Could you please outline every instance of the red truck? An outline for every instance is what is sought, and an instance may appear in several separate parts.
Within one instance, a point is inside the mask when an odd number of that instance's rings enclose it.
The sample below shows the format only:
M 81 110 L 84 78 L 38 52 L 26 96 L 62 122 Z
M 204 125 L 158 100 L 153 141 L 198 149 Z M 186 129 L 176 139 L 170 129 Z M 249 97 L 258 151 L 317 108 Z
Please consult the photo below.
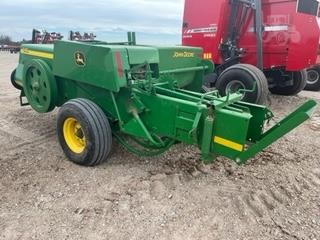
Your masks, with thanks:
M 245 93 L 243 100 L 254 103 L 262 103 L 266 101 L 269 90 L 274 94 L 289 95 L 295 95 L 305 88 L 307 81 L 307 74 L 306 69 L 315 65 L 317 60 L 320 31 L 318 22 L 319 4 L 318 0 L 185 0 L 185 4 L 182 34 L 182 45 L 202 47 L 204 51 L 203 58 L 211 60 L 215 63 L 216 68 L 215 73 L 207 77 L 207 84 L 216 87 L 222 95 L 241 89 L 252 90 Z

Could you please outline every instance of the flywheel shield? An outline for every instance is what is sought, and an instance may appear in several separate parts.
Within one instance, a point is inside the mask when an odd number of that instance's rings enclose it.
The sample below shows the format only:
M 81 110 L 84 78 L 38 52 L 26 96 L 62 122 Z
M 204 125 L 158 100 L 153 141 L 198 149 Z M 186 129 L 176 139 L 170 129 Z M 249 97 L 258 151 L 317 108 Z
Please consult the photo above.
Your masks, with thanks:
M 42 60 L 38 59 L 33 59 L 25 65 L 23 72 L 23 88 L 29 103 L 35 111 L 42 113 L 48 112 L 54 109 L 56 101 L 56 95 L 57 89 L 55 80 L 51 70 L 47 63 Z

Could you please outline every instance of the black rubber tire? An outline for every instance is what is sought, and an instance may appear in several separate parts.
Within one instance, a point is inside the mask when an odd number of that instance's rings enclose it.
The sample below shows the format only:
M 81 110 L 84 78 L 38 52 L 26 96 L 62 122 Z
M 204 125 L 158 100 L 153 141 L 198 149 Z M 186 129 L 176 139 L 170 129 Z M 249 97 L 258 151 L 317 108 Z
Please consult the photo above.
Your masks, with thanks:
M 11 84 L 17 89 L 19 90 L 23 90 L 23 87 L 16 83 L 15 78 L 16 69 L 13 70 L 15 71 L 12 71 L 10 79 L 11 80 Z
M 305 90 L 312 91 L 320 91 L 320 66 L 315 66 L 315 67 L 308 69 L 307 72 L 308 77 L 307 80 L 307 84 L 305 88 Z M 312 79 L 312 82 L 309 75 L 310 73 L 311 75 L 311 71 L 317 74 L 316 79 Z
M 57 134 L 59 142 L 64 152 L 68 159 L 77 164 L 87 166 L 92 166 L 100 164 L 102 161 L 106 160 L 111 151 L 112 141 L 112 133 L 109 122 L 101 108 L 91 101 L 86 99 L 79 98 L 66 102 L 60 109 L 57 118 Z M 80 123 L 85 138 L 86 144 L 82 153 L 76 153 L 70 149 L 66 142 L 63 132 L 63 126 L 66 119 L 71 117 L 74 118 Z
M 292 72 L 293 76 L 292 75 L 293 85 L 289 86 L 283 86 L 283 87 L 278 85 L 274 87 L 269 89 L 271 93 L 275 94 L 288 96 L 295 95 L 302 91 L 306 86 L 307 82 L 307 72 L 306 70 L 302 70 L 300 71 Z
M 266 105 L 268 98 L 270 95 L 269 87 L 268 85 L 268 81 L 264 72 L 260 70 L 260 69 L 253 65 L 249 64 L 241 64 L 246 66 L 249 68 L 251 68 L 253 72 L 259 76 L 259 80 L 257 84 L 260 84 L 261 90 L 261 95 L 258 104 Z
M 215 83 L 217 79 L 217 74 L 215 73 L 209 73 L 211 74 L 204 75 L 204 77 L 203 86 L 207 88 L 211 88 L 214 87 Z
M 267 100 L 267 97 L 269 93 L 267 80 L 264 74 L 261 70 L 254 66 L 249 64 L 237 64 L 228 68 L 221 73 L 216 83 L 216 87 L 219 91 L 220 95 L 225 96 L 227 91 L 228 86 L 232 81 L 236 81 L 240 83 L 247 89 L 249 90 L 253 89 L 254 84 L 256 81 L 256 88 L 254 92 L 250 93 L 245 93 L 244 97 L 243 97 L 242 101 L 258 104 L 265 104 Z

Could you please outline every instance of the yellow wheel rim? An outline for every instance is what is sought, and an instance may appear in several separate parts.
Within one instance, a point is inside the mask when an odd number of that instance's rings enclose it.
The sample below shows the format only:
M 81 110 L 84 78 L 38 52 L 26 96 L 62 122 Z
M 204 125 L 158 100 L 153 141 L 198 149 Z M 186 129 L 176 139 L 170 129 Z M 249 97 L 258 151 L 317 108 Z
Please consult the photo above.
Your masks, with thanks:
M 64 138 L 66 143 L 72 152 L 79 154 L 83 152 L 86 146 L 86 140 L 81 126 L 79 122 L 74 118 L 70 117 L 65 120 L 63 126 L 63 132 Z

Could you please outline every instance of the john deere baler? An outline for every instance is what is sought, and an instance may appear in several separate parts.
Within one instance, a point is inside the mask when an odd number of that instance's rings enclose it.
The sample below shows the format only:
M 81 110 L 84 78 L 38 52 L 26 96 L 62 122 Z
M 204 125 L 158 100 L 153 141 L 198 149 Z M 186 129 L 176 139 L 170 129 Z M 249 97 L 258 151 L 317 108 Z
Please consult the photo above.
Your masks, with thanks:
M 213 71 L 213 63 L 201 59 L 202 52 L 201 48 L 183 47 L 169 47 L 139 46 L 128 43 L 111 44 L 102 42 L 81 42 L 59 41 L 52 45 L 23 45 L 21 50 L 19 64 L 12 76 L 13 84 L 21 90 L 21 105 L 24 95 L 33 109 L 41 113 L 45 113 L 61 106 L 57 118 L 57 135 L 63 150 L 68 158 L 73 162 L 84 165 L 96 165 L 107 158 L 111 148 L 112 138 L 116 139 L 127 149 L 137 154 L 151 156 L 163 152 L 175 143 L 181 142 L 198 146 L 204 161 L 212 161 L 216 155 L 223 155 L 241 164 L 260 151 L 308 119 L 316 105 L 315 101 L 309 101 L 264 133 L 265 122 L 271 119 L 273 115 L 266 107 L 242 102 L 242 93 L 233 93 L 221 98 L 217 91 L 202 93 L 201 90 L 204 74 Z

